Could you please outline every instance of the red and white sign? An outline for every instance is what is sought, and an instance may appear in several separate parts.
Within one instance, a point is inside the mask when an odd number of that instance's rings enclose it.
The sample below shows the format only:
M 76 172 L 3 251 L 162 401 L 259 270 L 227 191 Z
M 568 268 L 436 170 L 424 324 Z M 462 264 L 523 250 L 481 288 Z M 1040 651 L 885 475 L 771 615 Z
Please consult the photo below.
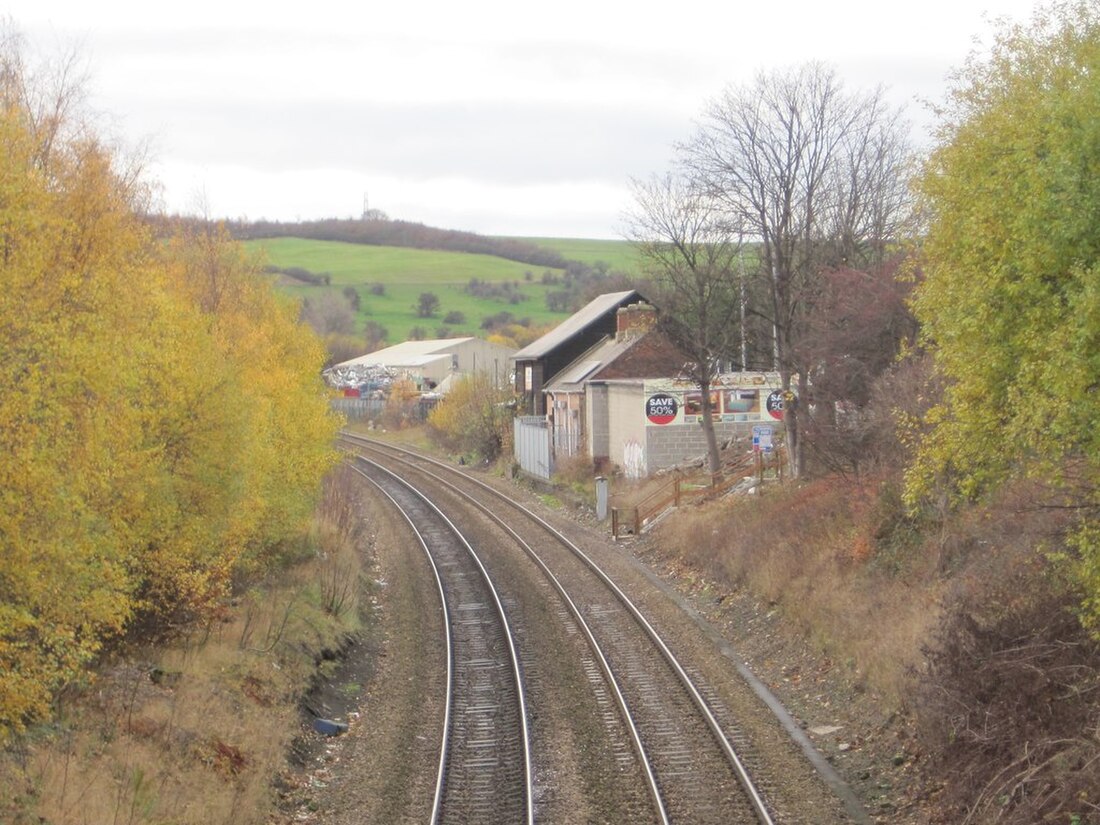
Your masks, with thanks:
M 767 412 L 773 419 L 782 420 L 784 416 L 785 402 L 783 390 L 775 390 L 768 395 L 765 406 Z
M 676 417 L 679 406 L 676 397 L 670 394 L 657 394 L 649 397 L 646 402 L 646 417 L 652 424 L 665 425 L 671 423 Z

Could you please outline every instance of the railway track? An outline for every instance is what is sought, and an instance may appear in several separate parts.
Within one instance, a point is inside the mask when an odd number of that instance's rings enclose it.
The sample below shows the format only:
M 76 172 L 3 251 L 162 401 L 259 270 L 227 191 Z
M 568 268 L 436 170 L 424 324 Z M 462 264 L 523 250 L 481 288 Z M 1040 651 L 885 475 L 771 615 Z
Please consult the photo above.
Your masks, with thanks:
M 363 460 L 354 468 L 384 493 L 411 525 L 432 565 L 439 590 L 447 640 L 448 691 L 431 823 L 505 822 L 533 823 L 529 737 L 522 680 L 511 629 L 498 595 L 480 559 L 463 535 L 439 509 L 410 485 L 377 464 Z
M 434 490 L 433 497 L 460 499 L 476 509 L 540 569 L 586 639 L 599 668 L 590 678 L 601 681 L 600 689 L 614 697 L 619 723 L 628 731 L 634 758 L 646 783 L 654 822 L 729 823 L 772 823 L 778 821 L 765 793 L 755 779 L 750 743 L 714 692 L 696 684 L 697 679 L 684 667 L 642 612 L 589 555 L 538 515 L 492 487 L 439 461 L 349 434 L 345 442 L 409 480 Z M 520 821 L 498 817 L 475 821 Z M 533 746 L 533 760 L 539 760 L 539 745 Z

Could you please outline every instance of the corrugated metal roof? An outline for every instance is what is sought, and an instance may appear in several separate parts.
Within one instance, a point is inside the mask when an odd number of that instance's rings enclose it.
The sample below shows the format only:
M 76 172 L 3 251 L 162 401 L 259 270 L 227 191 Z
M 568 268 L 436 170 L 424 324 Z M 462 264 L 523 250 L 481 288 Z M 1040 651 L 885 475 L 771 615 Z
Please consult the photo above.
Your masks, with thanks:
M 640 296 L 635 289 L 620 292 L 608 293 L 598 296 L 555 328 L 513 355 L 512 360 L 529 360 L 541 358 L 633 296 Z
M 469 341 L 474 340 L 472 336 L 443 339 L 432 339 L 416 341 L 406 341 L 373 353 L 373 355 L 385 355 L 389 357 L 401 357 L 415 355 L 437 354 L 447 352 L 459 344 Z
M 471 336 L 446 339 L 434 339 L 404 342 L 354 358 L 334 366 L 345 367 L 360 365 L 412 366 L 422 364 L 448 354 L 457 345 L 475 339 Z
M 397 368 L 406 367 L 421 367 L 431 363 L 445 360 L 450 361 L 452 357 L 449 353 L 428 354 L 420 355 L 411 354 L 384 356 L 380 357 L 378 352 L 369 354 L 335 365 L 334 369 L 353 367 L 381 366 Z

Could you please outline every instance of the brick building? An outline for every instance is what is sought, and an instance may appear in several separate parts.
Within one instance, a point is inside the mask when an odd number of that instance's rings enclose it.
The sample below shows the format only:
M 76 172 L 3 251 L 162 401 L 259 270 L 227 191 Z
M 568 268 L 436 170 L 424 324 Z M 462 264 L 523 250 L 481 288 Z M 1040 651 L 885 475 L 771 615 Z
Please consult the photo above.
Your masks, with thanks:
M 517 390 L 521 385 L 522 363 L 529 369 L 524 383 L 530 409 L 539 411 L 525 422 L 542 428 L 548 468 L 565 456 L 584 455 L 597 466 L 616 467 L 630 477 L 643 477 L 656 470 L 700 457 L 707 451 L 701 420 L 701 393 L 686 376 L 688 358 L 659 330 L 656 310 L 634 291 L 602 295 L 573 317 L 517 355 Z M 778 373 L 739 372 L 719 376 L 712 391 L 713 422 L 720 441 L 736 435 L 751 436 L 753 426 L 762 423 L 780 425 L 782 414 L 773 403 L 780 384 Z M 665 414 L 653 415 L 649 400 L 658 396 L 669 400 Z
M 640 301 L 617 308 L 615 315 L 615 334 L 605 336 L 557 374 L 543 389 L 555 457 L 587 453 L 597 463 L 608 458 L 607 441 L 608 422 L 604 393 L 589 390 L 609 380 L 628 378 L 656 378 L 679 375 L 687 358 L 656 328 L 656 310 L 650 304 Z
M 645 299 L 635 290 L 628 290 L 599 296 L 552 330 L 511 356 L 515 366 L 515 390 L 521 401 L 521 410 L 529 415 L 545 415 L 547 411 L 544 388 L 586 351 L 616 332 L 616 314 L 619 308 Z

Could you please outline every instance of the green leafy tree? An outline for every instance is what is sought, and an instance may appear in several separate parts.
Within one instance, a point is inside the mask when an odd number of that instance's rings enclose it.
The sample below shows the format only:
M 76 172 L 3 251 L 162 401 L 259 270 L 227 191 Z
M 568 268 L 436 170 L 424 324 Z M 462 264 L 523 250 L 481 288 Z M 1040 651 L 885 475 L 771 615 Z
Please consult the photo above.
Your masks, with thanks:
M 425 292 L 420 294 L 416 310 L 417 316 L 421 318 L 429 318 L 434 317 L 439 308 L 440 302 L 438 296 L 431 292 Z
M 921 445 L 908 479 L 908 499 L 913 504 L 936 494 L 952 502 L 980 495 L 1013 475 L 1041 474 L 1061 485 L 1082 519 L 1076 541 L 1078 572 L 1085 587 L 1087 619 L 1100 628 L 1100 537 L 1095 520 L 1100 503 L 1100 280 L 1100 42 L 1100 6 L 1091 0 L 1056 5 L 1037 13 L 1031 23 L 1001 26 L 988 57 L 972 59 L 955 79 L 936 149 L 921 177 L 920 188 L 931 221 L 924 250 L 925 279 L 917 291 L 914 307 L 947 385 L 945 398 L 925 419 L 931 432 Z

